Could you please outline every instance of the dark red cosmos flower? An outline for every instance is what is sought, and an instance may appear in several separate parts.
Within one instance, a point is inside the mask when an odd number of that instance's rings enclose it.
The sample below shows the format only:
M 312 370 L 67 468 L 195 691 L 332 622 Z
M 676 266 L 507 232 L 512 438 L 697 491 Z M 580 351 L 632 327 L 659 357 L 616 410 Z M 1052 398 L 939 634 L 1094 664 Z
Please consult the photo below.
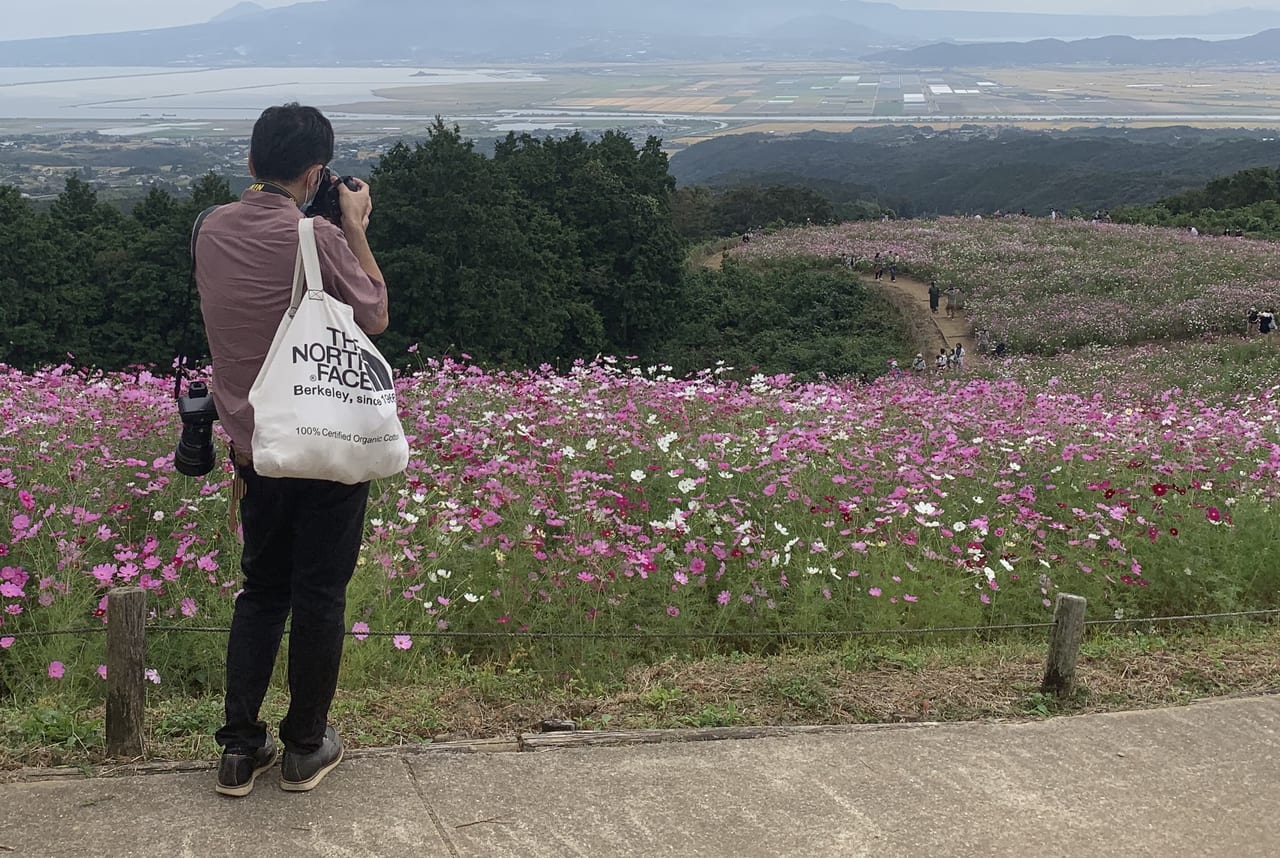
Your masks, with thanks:
M 1176 536 L 1180 533 L 1176 527 L 1171 527 L 1169 530 L 1169 534 L 1172 536 Z
M 1206 512 L 1206 516 L 1209 521 L 1216 523 L 1222 521 L 1222 516 L 1219 510 L 1215 507 L 1209 507 Z
M 1162 497 L 1167 494 L 1169 487 L 1162 483 L 1156 483 L 1151 487 L 1154 494 L 1158 497 Z
M 1114 497 L 1117 492 L 1113 489 L 1108 489 L 1104 494 L 1104 499 L 1110 499 Z

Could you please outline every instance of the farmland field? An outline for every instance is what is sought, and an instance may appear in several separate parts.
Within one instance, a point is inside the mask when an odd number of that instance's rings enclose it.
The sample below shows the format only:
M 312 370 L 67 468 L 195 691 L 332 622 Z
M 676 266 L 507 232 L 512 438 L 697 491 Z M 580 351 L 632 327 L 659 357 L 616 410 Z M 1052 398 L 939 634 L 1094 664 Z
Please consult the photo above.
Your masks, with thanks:
M 501 70 L 447 69 L 313 69 L 209 70 L 193 69 L 75 70 L 0 69 L 0 133 L 62 128 L 157 128 L 153 136 L 175 133 L 244 135 L 249 122 L 266 105 L 293 98 L 318 105 L 339 119 L 343 133 L 365 133 L 389 126 L 412 134 L 437 114 L 460 123 L 468 134 L 489 135 L 507 130 L 626 127 L 660 134 L 677 147 L 713 136 L 750 129 L 782 133 L 893 122 L 997 124 L 1049 128 L 1104 124 L 1137 126 L 1181 124 L 1208 127 L 1280 127 L 1280 81 L 1267 69 L 972 69 L 902 73 L 853 61 L 847 64 L 766 62 L 713 65 L 644 65 L 524 67 Z

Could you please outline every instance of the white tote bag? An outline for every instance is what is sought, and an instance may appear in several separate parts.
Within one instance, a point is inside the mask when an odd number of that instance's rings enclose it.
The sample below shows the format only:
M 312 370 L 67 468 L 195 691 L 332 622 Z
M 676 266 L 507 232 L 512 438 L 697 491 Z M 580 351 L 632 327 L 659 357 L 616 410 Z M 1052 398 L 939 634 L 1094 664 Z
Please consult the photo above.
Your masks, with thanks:
M 281 321 L 263 365 L 248 395 L 256 420 L 252 440 L 253 467 L 261 476 L 317 479 L 352 484 L 399 474 L 407 466 L 409 450 L 397 412 L 396 395 L 390 366 L 354 321 L 352 308 L 324 292 L 312 219 L 299 220 L 299 249 L 291 307 Z

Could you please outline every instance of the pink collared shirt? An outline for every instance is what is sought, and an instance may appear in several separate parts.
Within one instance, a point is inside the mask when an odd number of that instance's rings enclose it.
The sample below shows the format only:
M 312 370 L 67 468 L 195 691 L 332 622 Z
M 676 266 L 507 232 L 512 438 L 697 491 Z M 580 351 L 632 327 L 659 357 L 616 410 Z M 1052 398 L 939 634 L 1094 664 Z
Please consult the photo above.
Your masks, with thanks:
M 298 242 L 297 225 L 303 214 L 289 197 L 263 191 L 245 190 L 240 202 L 220 207 L 207 217 L 201 228 L 195 249 L 197 284 L 205 328 L 213 360 L 212 391 L 222 425 L 238 451 L 250 451 L 254 425 L 248 394 L 259 372 L 283 316 L 290 306 Z M 325 291 L 352 307 L 356 323 L 367 330 L 379 323 L 388 308 L 385 284 L 369 278 L 350 249 L 342 231 L 331 222 L 317 218 L 315 232 Z

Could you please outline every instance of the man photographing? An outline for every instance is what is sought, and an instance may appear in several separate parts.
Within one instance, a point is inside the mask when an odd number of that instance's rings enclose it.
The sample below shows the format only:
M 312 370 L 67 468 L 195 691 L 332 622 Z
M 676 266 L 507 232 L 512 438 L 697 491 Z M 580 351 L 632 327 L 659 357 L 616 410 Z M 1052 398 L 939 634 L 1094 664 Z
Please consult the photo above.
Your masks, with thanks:
M 288 664 L 289 710 L 278 728 L 284 751 L 280 785 L 288 791 L 309 791 L 340 762 L 344 748 L 327 718 L 336 687 L 345 633 L 345 598 L 361 544 L 369 485 L 259 476 L 254 470 L 251 445 L 255 421 L 248 398 L 281 320 L 291 304 L 298 245 L 298 222 L 329 176 L 326 165 L 334 158 L 334 135 L 331 123 L 316 109 L 293 103 L 267 109 L 253 127 L 248 169 L 256 180 L 237 202 L 212 211 L 200 225 L 194 246 L 197 288 L 213 363 L 213 394 L 219 416 L 231 440 L 236 471 L 244 486 L 239 509 L 244 534 L 243 587 L 236 601 L 227 652 L 225 723 L 215 736 L 223 750 L 215 790 L 229 796 L 248 796 L 258 775 L 275 764 L 276 746 L 259 712 L 268 687 L 287 617 L 292 613 Z M 382 333 L 388 325 L 386 285 L 365 236 L 373 206 L 367 185 L 358 180 L 338 188 L 341 226 L 317 217 L 314 233 L 326 292 L 352 307 L 356 323 L 368 334 Z

